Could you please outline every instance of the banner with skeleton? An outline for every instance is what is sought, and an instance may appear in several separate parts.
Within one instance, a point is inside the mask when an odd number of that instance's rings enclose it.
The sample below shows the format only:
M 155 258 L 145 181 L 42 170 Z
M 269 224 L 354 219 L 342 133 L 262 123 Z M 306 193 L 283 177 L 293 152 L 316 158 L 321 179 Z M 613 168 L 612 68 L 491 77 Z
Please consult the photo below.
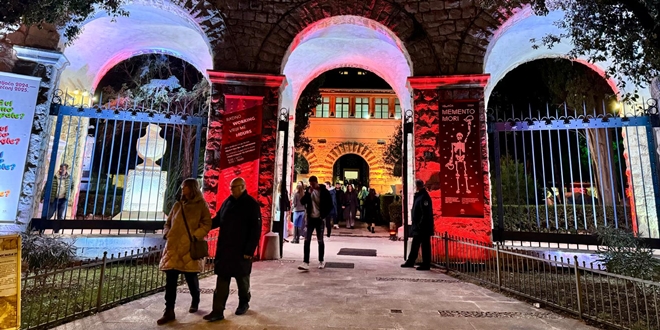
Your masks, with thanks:
M 481 150 L 479 128 L 479 105 L 477 101 L 455 101 L 453 102 L 441 102 L 439 107 L 440 113 L 439 145 L 441 168 L 440 177 L 442 198 L 440 211 L 443 217 L 483 217 L 484 213 L 483 192 L 483 180 L 481 160 Z

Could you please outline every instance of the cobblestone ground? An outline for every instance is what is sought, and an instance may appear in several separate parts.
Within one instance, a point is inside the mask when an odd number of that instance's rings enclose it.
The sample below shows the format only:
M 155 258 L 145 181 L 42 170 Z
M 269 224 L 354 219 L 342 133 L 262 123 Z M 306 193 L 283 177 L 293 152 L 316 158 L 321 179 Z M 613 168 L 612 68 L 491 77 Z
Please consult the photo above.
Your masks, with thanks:
M 594 329 L 576 320 L 566 318 L 469 283 L 462 282 L 438 271 L 424 272 L 399 267 L 402 261 L 403 242 L 393 242 L 381 237 L 362 237 L 361 229 L 355 229 L 353 236 L 334 236 L 326 241 L 326 261 L 354 267 L 317 269 L 317 240 L 312 241 L 311 267 L 309 272 L 299 272 L 296 267 L 301 263 L 303 244 L 284 244 L 284 260 L 255 263 L 252 278 L 252 306 L 246 315 L 236 317 L 233 313 L 238 304 L 233 281 L 224 321 L 209 323 L 201 319 L 210 309 L 215 276 L 201 280 L 202 298 L 199 311 L 194 314 L 186 313 L 191 300 L 184 286 L 180 288 L 176 309 L 177 321 L 159 328 L 154 321 L 162 314 L 164 306 L 163 292 L 59 327 L 63 330 L 148 329 L 166 328 L 207 329 L 486 329 Z M 376 249 L 377 257 L 346 256 L 337 254 L 341 248 Z

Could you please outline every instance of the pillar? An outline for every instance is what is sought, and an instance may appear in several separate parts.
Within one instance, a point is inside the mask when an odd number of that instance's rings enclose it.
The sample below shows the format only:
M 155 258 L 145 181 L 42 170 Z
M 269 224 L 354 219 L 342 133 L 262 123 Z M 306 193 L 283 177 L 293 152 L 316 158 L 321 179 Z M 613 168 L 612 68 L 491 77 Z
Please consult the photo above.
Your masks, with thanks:
M 204 184 L 204 195 L 213 216 L 218 211 L 223 200 L 229 196 L 229 182 L 235 177 L 240 176 L 245 179 L 248 193 L 260 203 L 262 218 L 262 236 L 269 232 L 272 215 L 273 189 L 276 147 L 279 89 L 284 77 L 278 75 L 254 74 L 208 71 L 212 86 L 211 107 L 209 113 L 205 159 Z
M 492 221 L 491 216 L 486 121 L 484 90 L 490 75 L 461 75 L 459 76 L 413 77 L 409 78 L 410 85 L 413 90 L 414 104 L 414 136 L 415 178 L 423 180 L 432 199 L 436 233 L 444 233 L 481 242 L 491 242 Z M 465 154 L 464 162 L 458 156 Z
M 46 182 L 46 174 L 48 170 L 49 151 L 50 133 L 54 120 L 49 114 L 52 99 L 56 92 L 61 72 L 68 63 L 64 55 L 60 52 L 50 51 L 33 48 L 14 46 L 14 50 L 18 59 L 14 64 L 12 73 L 30 76 L 40 77 L 42 81 L 35 109 L 35 113 L 21 188 L 16 223 L 0 225 L 0 234 L 7 233 L 13 233 L 25 231 L 30 221 L 37 213 L 41 194 Z

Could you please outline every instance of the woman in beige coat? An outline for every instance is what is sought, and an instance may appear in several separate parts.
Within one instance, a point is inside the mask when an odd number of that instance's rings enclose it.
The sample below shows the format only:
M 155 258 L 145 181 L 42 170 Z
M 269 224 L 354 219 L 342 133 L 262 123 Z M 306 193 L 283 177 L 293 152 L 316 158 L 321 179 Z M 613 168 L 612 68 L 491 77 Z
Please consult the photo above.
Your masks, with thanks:
M 185 179 L 181 186 L 182 192 L 180 201 L 175 203 L 168 217 L 163 230 L 165 240 L 167 240 L 159 266 L 160 270 L 166 272 L 166 290 L 165 294 L 166 308 L 163 317 L 157 321 L 158 326 L 167 323 L 175 319 L 174 306 L 175 306 L 177 285 L 179 275 L 183 273 L 192 297 L 192 302 L 188 312 L 193 313 L 197 311 L 200 297 L 198 274 L 202 269 L 204 260 L 193 260 L 190 255 L 190 240 L 186 226 L 186 222 L 193 238 L 202 241 L 211 228 L 212 223 L 208 206 L 203 197 L 196 179 Z

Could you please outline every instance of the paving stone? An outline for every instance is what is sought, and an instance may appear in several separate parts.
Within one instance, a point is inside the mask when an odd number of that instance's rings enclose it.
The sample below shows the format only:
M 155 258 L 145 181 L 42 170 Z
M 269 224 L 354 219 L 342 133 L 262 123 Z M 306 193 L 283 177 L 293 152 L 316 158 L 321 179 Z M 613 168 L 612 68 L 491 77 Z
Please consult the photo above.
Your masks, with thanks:
M 238 304 L 236 293 L 230 295 L 225 313 L 226 320 L 210 324 L 202 320 L 202 316 L 210 312 L 215 276 L 200 279 L 200 287 L 205 291 L 201 296 L 200 311 L 191 315 L 187 311 L 191 298 L 185 285 L 179 287 L 176 310 L 177 320 L 166 327 L 174 329 L 396 329 L 455 329 L 460 330 L 491 329 L 563 329 L 572 330 L 593 329 L 576 320 L 568 319 L 548 311 L 536 309 L 527 304 L 470 283 L 465 283 L 437 271 L 425 272 L 400 268 L 401 258 L 336 256 L 341 247 L 377 249 L 379 254 L 394 256 L 402 253 L 402 243 L 377 239 L 363 240 L 352 237 L 333 237 L 326 245 L 326 262 L 354 262 L 355 269 L 316 269 L 317 263 L 313 261 L 309 272 L 299 272 L 297 267 L 302 257 L 302 245 L 285 244 L 286 262 L 258 262 L 253 265 L 251 310 L 245 315 L 236 317 L 233 313 Z M 162 329 L 155 322 L 162 314 L 164 307 L 163 292 L 60 326 L 60 330 Z M 316 257 L 316 242 L 312 242 L 312 260 Z M 229 288 L 235 293 L 236 285 L 233 280 Z M 402 313 L 391 313 L 398 309 Z

